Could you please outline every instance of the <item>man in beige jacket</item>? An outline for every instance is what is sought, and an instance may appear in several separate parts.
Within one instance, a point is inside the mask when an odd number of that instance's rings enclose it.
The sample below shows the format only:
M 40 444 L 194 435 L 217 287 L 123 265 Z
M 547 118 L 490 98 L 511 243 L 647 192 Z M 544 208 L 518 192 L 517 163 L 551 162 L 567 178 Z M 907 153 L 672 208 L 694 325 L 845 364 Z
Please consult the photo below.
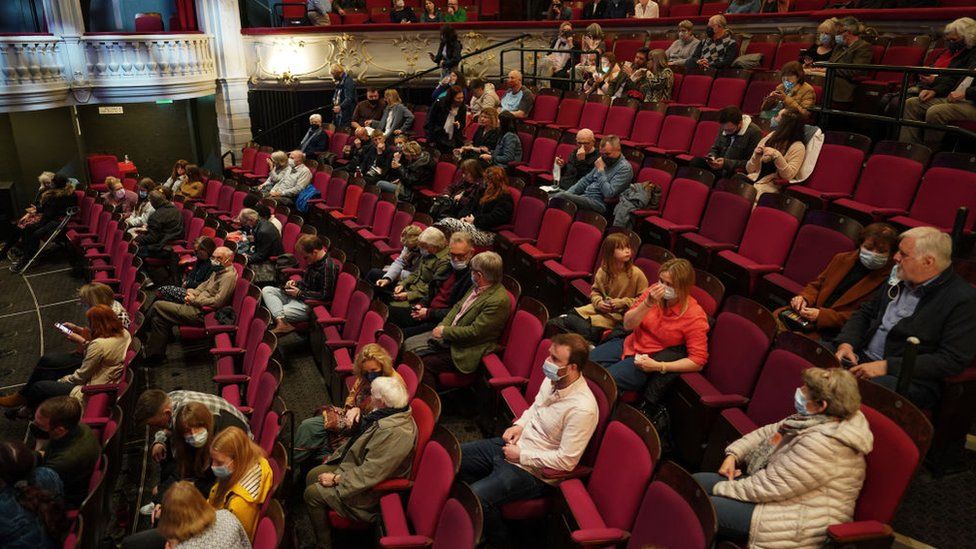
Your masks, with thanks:
M 233 265 L 234 252 L 225 247 L 219 247 L 212 253 L 212 260 L 222 268 L 213 272 L 210 277 L 196 288 L 187 290 L 185 303 L 181 304 L 163 301 L 156 301 L 150 311 L 151 330 L 145 342 L 147 361 L 165 359 L 165 349 L 174 325 L 187 325 L 202 326 L 204 322 L 204 307 L 218 309 L 230 303 L 237 281 L 237 272 Z

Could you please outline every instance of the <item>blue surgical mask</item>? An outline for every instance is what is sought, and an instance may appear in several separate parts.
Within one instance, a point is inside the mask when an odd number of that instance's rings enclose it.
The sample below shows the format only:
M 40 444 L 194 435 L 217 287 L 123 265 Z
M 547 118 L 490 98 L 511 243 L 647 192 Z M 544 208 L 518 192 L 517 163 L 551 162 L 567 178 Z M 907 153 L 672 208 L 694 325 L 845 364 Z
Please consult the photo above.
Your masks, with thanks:
M 543 370 L 544 374 L 548 379 L 554 383 L 558 382 L 561 379 L 566 376 L 559 376 L 558 372 L 560 367 L 549 360 L 546 360 L 543 365 Z
M 138 190 L 138 195 L 140 199 L 146 199 L 148 196 L 148 192 L 140 190 L 139 192 Z
M 778 116 L 777 116 L 770 119 L 770 128 L 774 130 L 778 128 L 780 124 L 780 120 Z
M 799 386 L 796 390 L 794 400 L 795 408 L 797 413 L 803 415 L 812 415 L 814 414 L 807 409 L 807 399 L 803 393 L 801 388 Z
M 888 285 L 892 286 L 896 286 L 901 282 L 901 278 L 900 265 L 895 264 L 890 272 L 888 281 Z
M 208 433 L 206 430 L 202 430 L 194 434 L 188 434 L 184 437 L 187 444 L 195 448 L 199 448 L 203 447 L 206 443 L 208 439 Z
M 213 465 L 211 469 L 215 476 L 219 479 L 225 479 L 230 477 L 233 471 L 226 465 L 223 466 Z
M 838 34 L 834 36 L 835 42 L 838 46 L 845 45 L 844 36 L 843 34 Z
M 833 39 L 832 36 L 827 33 L 820 33 L 819 36 L 819 43 L 822 45 L 826 46 L 830 45 Z
M 364 377 L 367 381 L 371 383 L 381 375 L 381 372 L 377 371 L 372 371 L 374 372 L 366 372 Z
M 864 267 L 873 270 L 881 269 L 887 262 L 889 257 L 888 254 L 882 254 L 871 251 L 862 247 L 859 252 L 859 257 L 860 261 Z
M 788 79 L 785 78 L 782 80 L 782 84 L 784 88 L 784 91 L 788 93 L 793 89 L 796 84 Z

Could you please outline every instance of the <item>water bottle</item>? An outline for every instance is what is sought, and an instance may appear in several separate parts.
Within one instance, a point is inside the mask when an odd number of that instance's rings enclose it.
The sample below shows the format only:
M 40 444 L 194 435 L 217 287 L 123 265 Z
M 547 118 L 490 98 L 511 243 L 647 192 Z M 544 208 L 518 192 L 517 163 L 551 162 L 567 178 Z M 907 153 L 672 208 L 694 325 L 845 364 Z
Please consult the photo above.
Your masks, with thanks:
M 124 155 L 124 161 L 125 163 L 129 163 L 130 161 L 128 155 L 126 155 L 128 154 Z

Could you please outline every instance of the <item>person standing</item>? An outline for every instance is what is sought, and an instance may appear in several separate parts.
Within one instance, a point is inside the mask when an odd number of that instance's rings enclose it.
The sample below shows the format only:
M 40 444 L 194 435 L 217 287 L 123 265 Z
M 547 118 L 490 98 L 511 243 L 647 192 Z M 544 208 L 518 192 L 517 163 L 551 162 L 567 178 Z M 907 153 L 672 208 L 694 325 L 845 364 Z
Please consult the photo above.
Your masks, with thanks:
M 331 66 L 330 73 L 336 83 L 336 88 L 333 95 L 333 123 L 337 129 L 342 128 L 350 124 L 352 120 L 352 115 L 356 102 L 356 94 L 355 83 L 344 67 L 340 64 L 336 63 Z

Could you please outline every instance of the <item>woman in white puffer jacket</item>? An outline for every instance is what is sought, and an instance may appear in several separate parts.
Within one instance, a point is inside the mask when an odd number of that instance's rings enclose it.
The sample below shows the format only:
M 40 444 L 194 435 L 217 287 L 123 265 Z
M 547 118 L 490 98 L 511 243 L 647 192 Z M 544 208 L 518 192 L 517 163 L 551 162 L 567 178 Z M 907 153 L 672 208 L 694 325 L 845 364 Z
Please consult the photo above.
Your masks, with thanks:
M 803 372 L 803 384 L 795 394 L 796 413 L 780 422 L 761 427 L 726 447 L 726 458 L 718 473 L 700 473 L 694 476 L 712 496 L 718 519 L 720 536 L 741 541 L 747 536 L 749 547 L 777 549 L 823 547 L 828 526 L 850 521 L 865 477 L 865 457 L 873 448 L 873 436 L 866 418 L 860 411 L 860 396 L 856 380 L 850 372 L 840 368 L 829 369 L 811 368 Z

